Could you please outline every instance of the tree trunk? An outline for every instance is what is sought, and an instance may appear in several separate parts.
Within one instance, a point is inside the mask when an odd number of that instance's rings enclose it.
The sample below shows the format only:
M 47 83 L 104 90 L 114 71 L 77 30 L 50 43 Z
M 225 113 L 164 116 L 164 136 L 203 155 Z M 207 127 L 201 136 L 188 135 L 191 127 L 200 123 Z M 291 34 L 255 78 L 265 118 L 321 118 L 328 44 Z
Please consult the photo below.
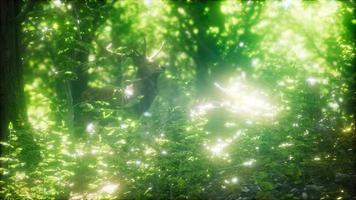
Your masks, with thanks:
M 10 123 L 18 136 L 20 144 L 24 144 L 21 154 L 21 158 L 27 165 L 27 167 L 36 166 L 39 156 L 38 152 L 36 150 L 36 144 L 33 139 L 27 119 L 26 107 L 24 94 L 23 71 L 21 60 L 20 18 L 19 18 L 21 9 L 20 8 L 20 1 L 5 0 L 0 2 L 0 42 L 1 46 L 0 73 L 0 112 L 1 110 L 0 128 L 1 142 L 8 142 L 9 136 L 9 127 Z M 7 154 L 6 150 L 2 144 L 1 147 L 1 157 Z
M 6 143 L 9 132 L 8 127 L 10 122 L 15 126 L 19 126 L 25 117 L 26 118 L 24 102 L 23 82 L 21 61 L 19 49 L 20 37 L 19 39 L 20 28 L 20 24 L 15 21 L 16 15 L 18 15 L 20 10 L 20 6 L 18 1 L 5 0 L 0 2 L 1 16 L 1 28 L 0 32 L 1 36 L 0 44 L 2 45 L 1 49 L 1 68 L 0 77 L 1 85 L 0 83 L 1 99 L 1 141 Z M 1 153 L 5 153 L 2 150 Z

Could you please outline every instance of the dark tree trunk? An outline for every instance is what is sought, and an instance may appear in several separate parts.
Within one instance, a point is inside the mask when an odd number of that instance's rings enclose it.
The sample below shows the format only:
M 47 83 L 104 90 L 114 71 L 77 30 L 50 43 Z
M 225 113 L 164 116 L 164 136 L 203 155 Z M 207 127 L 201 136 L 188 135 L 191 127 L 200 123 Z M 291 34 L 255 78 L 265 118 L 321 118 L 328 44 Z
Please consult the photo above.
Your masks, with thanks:
M 73 58 L 76 62 L 74 68 L 74 72 L 76 76 L 76 80 L 72 80 L 65 84 L 65 86 L 68 91 L 66 95 L 71 97 L 67 98 L 67 103 L 69 106 L 69 114 L 73 121 L 69 123 L 70 128 L 74 128 L 74 132 L 76 136 L 81 136 L 84 131 L 87 122 L 83 121 L 83 114 L 85 115 L 80 105 L 82 101 L 81 96 L 88 88 L 89 77 L 88 70 L 88 58 L 90 50 L 89 48 L 83 48 L 83 44 L 91 45 L 92 42 L 95 37 L 96 31 L 105 20 L 104 16 L 108 15 L 108 10 L 104 10 L 105 3 L 102 1 L 87 4 L 76 2 L 73 11 L 74 17 L 79 21 L 78 26 L 77 45 L 74 46 L 72 54 Z M 97 8 L 93 11 L 90 11 L 93 18 L 86 19 L 86 15 L 89 9 L 94 9 L 92 8 Z M 88 6 L 93 7 L 89 8 Z
M 346 97 L 346 106 L 347 112 L 351 117 L 352 115 L 352 120 L 356 120 L 356 56 L 354 56 L 351 63 L 350 62 L 351 66 L 345 68 L 344 72 L 344 76 L 347 77 L 347 83 L 349 87 L 349 91 Z M 353 160 L 353 170 L 351 176 L 350 186 L 351 190 L 351 197 L 352 199 L 356 199 L 356 148 L 356 134 L 355 129 L 353 129 L 352 140 L 353 152 L 352 150 L 353 157 L 352 162 Z M 356 45 L 356 25 L 352 22 L 355 16 L 356 16 L 355 9 L 354 12 L 349 15 L 348 14 L 345 18 L 345 24 L 348 29 L 349 37 L 352 41 L 354 48 Z M 350 3 L 350 7 L 354 8 L 356 5 L 356 3 L 352 2 L 346 2 L 346 4 Z
M 0 15 L 1 19 L 1 31 L 0 29 L 1 38 L 0 42 L 1 46 L 1 68 L 0 77 L 1 85 L 0 83 L 1 99 L 1 141 L 6 143 L 9 132 L 8 127 L 10 122 L 16 127 L 21 126 L 26 116 L 24 99 L 22 70 L 20 52 L 20 24 L 15 19 L 20 12 L 20 8 L 19 1 L 4 0 L 0 2 L 0 7 L 1 11 Z M 1 153 L 5 153 L 2 150 Z
M 19 138 L 20 145 L 25 144 L 21 153 L 22 160 L 26 162 L 28 167 L 34 166 L 38 160 L 39 154 L 33 154 L 36 150 L 36 144 L 33 140 L 30 127 L 27 120 L 26 105 L 24 95 L 23 70 L 21 60 L 21 41 L 20 36 L 21 32 L 20 27 L 20 17 L 23 13 L 19 14 L 21 10 L 20 5 L 20 1 L 5 0 L 0 2 L 0 30 L 1 57 L 0 62 L 0 98 L 1 124 L 0 126 L 1 142 L 7 142 L 9 137 L 9 125 L 12 124 L 12 128 L 16 131 Z M 6 150 L 2 144 L 1 147 L 1 156 L 7 155 Z

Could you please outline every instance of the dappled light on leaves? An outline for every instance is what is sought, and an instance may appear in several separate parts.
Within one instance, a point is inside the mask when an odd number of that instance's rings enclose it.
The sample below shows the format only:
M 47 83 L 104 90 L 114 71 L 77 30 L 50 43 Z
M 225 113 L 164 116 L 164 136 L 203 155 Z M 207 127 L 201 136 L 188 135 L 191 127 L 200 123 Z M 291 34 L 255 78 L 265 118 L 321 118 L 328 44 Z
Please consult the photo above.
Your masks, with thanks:
M 60 0 L 48 1 L 13 1 L 14 7 L 2 3 L 1 21 L 5 23 L 0 35 L 5 50 L 1 52 L 1 91 L 1 108 L 2 114 L 1 135 L 0 199 L 242 199 L 350 199 L 355 196 L 354 184 L 355 92 L 355 1 L 312 1 L 292 0 L 270 1 L 194 1 L 190 0 L 174 1 L 151 0 L 89 1 L 72 2 Z

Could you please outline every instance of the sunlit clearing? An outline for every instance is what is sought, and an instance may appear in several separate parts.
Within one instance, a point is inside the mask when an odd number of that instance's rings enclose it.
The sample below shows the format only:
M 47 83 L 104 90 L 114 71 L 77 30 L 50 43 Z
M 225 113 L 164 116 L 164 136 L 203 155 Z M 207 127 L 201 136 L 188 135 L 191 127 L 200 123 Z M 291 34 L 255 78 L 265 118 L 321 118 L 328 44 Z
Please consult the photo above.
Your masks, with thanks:
M 235 113 L 253 117 L 272 117 L 276 115 L 278 111 L 278 108 L 267 100 L 267 95 L 263 92 L 259 91 L 252 87 L 241 81 L 237 81 L 227 86 L 223 86 L 216 82 L 215 85 L 219 90 L 223 92 L 226 97 L 222 102 L 221 106 L 225 108 L 229 111 Z

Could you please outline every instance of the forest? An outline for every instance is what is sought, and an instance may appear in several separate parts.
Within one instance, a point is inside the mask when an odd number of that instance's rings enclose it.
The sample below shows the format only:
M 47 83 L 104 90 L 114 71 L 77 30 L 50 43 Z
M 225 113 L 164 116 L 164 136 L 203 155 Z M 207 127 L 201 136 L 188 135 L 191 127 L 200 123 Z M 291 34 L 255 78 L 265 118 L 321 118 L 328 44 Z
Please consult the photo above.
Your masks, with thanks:
M 254 0 L 51 0 L 44 1 L 26 0 L 1 0 L 0 5 L 0 115 L 0 165 L 0 199 L 72 199 L 160 199 L 175 200 L 192 199 L 215 200 L 271 200 L 356 199 L 356 135 L 355 131 L 356 95 L 355 44 L 356 4 L 354 0 L 327 0 L 313 1 L 291 0 L 260 1 Z

